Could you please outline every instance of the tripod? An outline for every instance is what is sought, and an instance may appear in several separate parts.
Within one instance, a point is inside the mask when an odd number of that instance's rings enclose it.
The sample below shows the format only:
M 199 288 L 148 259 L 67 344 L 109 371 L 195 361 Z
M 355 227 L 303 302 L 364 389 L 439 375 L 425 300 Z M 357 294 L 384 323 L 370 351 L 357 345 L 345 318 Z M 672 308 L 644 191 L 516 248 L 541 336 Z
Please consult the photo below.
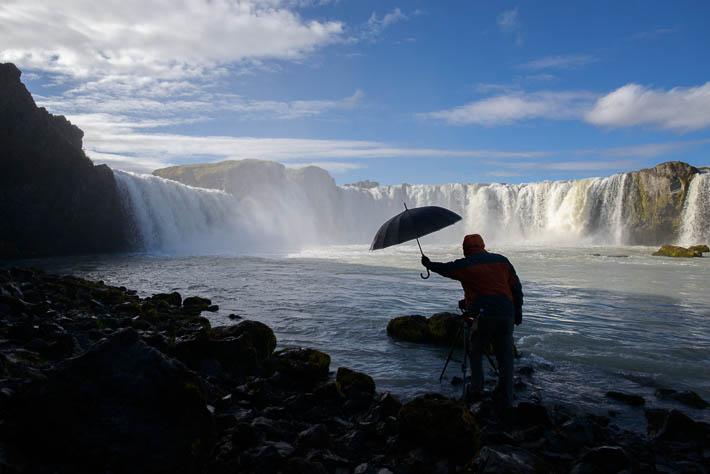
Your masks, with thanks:
M 455 337 L 438 381 L 441 382 L 452 356 L 462 331 L 464 335 L 464 340 L 462 368 L 462 376 L 463 380 L 462 385 L 462 400 L 466 401 L 467 387 L 466 374 L 471 340 L 473 336 L 478 329 L 478 320 L 481 315 L 482 311 L 476 313 L 467 311 L 461 308 L 461 325 Z M 495 374 L 498 375 L 498 371 L 487 350 L 483 350 Z

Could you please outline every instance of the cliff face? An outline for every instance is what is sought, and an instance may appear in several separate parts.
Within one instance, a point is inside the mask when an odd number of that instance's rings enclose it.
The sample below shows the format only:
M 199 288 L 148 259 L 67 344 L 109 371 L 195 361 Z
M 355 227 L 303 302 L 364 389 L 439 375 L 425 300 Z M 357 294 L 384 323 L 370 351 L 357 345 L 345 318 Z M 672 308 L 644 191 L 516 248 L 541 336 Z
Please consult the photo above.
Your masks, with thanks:
M 660 164 L 652 168 L 629 173 L 625 188 L 627 213 L 627 238 L 631 244 L 652 245 L 659 243 L 674 242 L 678 236 L 683 208 L 687 195 L 689 185 L 693 178 L 700 170 L 683 162 L 674 161 Z
M 12 257 L 121 251 L 128 247 L 124 227 L 125 219 L 112 170 L 105 165 L 95 166 L 82 150 L 83 132 L 62 116 L 53 116 L 43 108 L 38 108 L 30 94 L 20 80 L 20 71 L 12 64 L 0 64 L 0 223 L 0 257 Z

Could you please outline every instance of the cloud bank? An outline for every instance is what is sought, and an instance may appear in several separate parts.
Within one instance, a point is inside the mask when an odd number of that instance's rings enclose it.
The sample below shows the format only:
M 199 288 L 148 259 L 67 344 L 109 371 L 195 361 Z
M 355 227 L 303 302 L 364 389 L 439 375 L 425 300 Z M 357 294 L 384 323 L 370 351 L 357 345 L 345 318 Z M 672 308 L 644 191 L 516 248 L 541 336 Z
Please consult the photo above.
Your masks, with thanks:
M 677 87 L 667 91 L 648 88 L 634 83 L 628 84 L 614 91 L 599 99 L 591 110 L 585 114 L 585 120 L 597 126 L 613 128 L 646 125 L 660 129 L 681 132 L 689 132 L 707 128 L 710 124 L 710 81 L 697 87 Z
M 199 77 L 221 65 L 244 61 L 256 61 L 267 58 L 296 59 L 318 48 L 338 40 L 343 32 L 343 23 L 335 21 L 305 21 L 292 10 L 289 2 L 274 0 L 188 0 L 177 2 L 169 0 L 74 0 L 62 2 L 44 1 L 4 0 L 0 6 L 0 60 L 14 62 L 20 67 L 45 71 L 81 78 L 115 75 L 128 75 L 168 79 Z

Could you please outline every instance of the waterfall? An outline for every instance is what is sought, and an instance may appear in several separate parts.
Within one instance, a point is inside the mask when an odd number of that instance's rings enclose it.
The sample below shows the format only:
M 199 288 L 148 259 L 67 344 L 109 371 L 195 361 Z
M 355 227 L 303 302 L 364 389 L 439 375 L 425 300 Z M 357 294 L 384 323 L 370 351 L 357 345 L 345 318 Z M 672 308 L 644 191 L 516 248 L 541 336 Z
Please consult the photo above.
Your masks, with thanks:
M 173 253 L 199 253 L 205 250 L 223 250 L 235 248 L 244 230 L 236 200 L 225 192 L 190 187 L 176 182 L 149 175 L 142 175 L 124 171 L 115 171 L 117 188 L 124 204 L 124 209 L 130 218 L 134 245 L 137 250 L 152 252 L 162 251 Z
M 436 205 L 448 208 L 462 216 L 463 222 L 426 237 L 431 243 L 458 243 L 465 233 L 481 233 L 486 240 L 501 245 L 539 244 L 544 245 L 632 245 L 626 226 L 634 205 L 631 173 L 620 173 L 609 177 L 516 184 L 488 183 L 458 183 L 438 185 L 399 185 L 364 188 L 353 186 L 337 186 L 328 174 L 316 168 L 280 171 L 269 163 L 268 174 L 251 162 L 250 169 L 239 175 L 239 184 L 231 187 L 231 193 L 188 186 L 168 179 L 119 171 L 115 173 L 125 207 L 133 222 L 136 247 L 151 252 L 209 253 L 234 252 L 277 252 L 330 244 L 369 244 L 381 224 L 403 210 L 403 202 L 410 207 Z M 691 243 L 710 242 L 710 173 L 700 173 L 691 183 L 683 212 L 681 241 Z
M 679 244 L 686 246 L 710 243 L 710 173 L 706 171 L 696 175 L 690 184 L 682 215 Z

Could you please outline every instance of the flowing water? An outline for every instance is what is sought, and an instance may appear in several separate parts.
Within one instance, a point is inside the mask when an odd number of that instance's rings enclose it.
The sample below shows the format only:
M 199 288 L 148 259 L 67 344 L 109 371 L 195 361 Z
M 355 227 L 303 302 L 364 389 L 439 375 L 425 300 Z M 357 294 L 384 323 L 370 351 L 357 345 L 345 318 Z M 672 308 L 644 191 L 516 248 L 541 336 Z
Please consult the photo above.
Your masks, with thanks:
M 191 187 L 156 177 L 115 172 L 127 212 L 132 216 L 136 246 L 141 254 L 31 260 L 19 263 L 135 288 L 142 296 L 171 291 L 207 297 L 220 306 L 219 313 L 205 313 L 215 325 L 232 324 L 229 313 L 266 323 L 275 330 L 280 347 L 308 346 L 330 353 L 333 369 L 343 365 L 373 375 L 379 390 L 390 390 L 405 399 L 429 390 L 457 394 L 449 379 L 461 373 L 458 361 L 450 365 L 445 382 L 437 382 L 449 349 L 395 341 L 386 335 L 386 323 L 395 316 L 455 311 L 462 292 L 458 283 L 435 275 L 428 280 L 421 280 L 418 249 L 411 244 L 369 253 L 367 245 L 381 223 L 402 210 L 403 200 L 411 206 L 442 205 L 464 216 L 462 222 L 422 239 L 423 248 L 434 261 L 459 258 L 461 236 L 474 231 L 483 234 L 490 249 L 508 255 L 522 280 L 525 296 L 524 323 L 515 329 L 515 341 L 522 357 L 515 363 L 535 370 L 518 399 L 540 397 L 549 402 L 573 404 L 592 412 L 619 411 L 615 422 L 642 431 L 642 412 L 605 400 L 605 391 L 617 390 L 644 395 L 651 406 L 673 406 L 653 396 L 658 387 L 695 391 L 710 400 L 710 258 L 676 259 L 649 256 L 656 249 L 625 245 L 626 174 L 583 180 L 506 185 L 500 184 L 402 185 L 371 188 L 337 187 L 329 176 L 305 170 L 290 173 L 277 184 L 254 180 L 252 194 L 242 196 Z M 679 243 L 710 243 L 710 174 L 697 174 L 688 191 Z M 694 417 L 709 420 L 710 415 L 697 411 Z

